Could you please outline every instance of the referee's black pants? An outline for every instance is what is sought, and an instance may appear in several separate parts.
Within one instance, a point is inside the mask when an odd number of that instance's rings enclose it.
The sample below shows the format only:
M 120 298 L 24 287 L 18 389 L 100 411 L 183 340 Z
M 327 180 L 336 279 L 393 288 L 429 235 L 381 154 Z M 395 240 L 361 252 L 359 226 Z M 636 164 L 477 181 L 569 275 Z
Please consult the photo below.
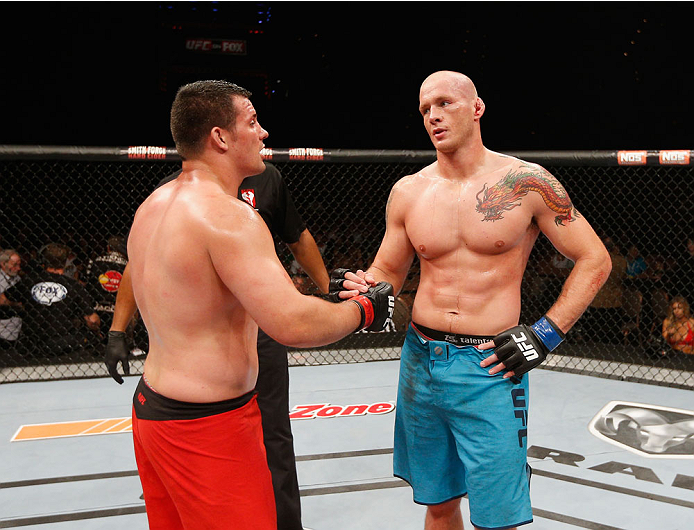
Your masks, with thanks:
M 257 400 L 261 412 L 263 432 L 268 464 L 271 473 L 276 503 L 278 530 L 302 530 L 300 496 L 296 469 L 294 448 L 289 416 L 289 380 L 287 348 L 274 340 L 259 329 L 257 346 L 259 363 L 259 372 L 256 387 L 258 394 Z

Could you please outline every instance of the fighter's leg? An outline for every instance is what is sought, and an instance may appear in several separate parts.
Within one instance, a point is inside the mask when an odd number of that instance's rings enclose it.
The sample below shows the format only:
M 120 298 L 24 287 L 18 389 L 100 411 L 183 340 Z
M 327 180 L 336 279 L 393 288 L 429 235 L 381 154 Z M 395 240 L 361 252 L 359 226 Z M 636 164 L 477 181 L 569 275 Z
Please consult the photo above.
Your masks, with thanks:
M 414 330 L 410 326 L 401 353 L 394 437 L 393 474 L 407 481 L 412 486 L 414 502 L 427 505 L 438 505 L 463 496 L 467 491 L 465 481 L 466 472 L 458 456 L 456 443 L 440 404 L 445 394 L 440 384 L 440 372 L 446 369 L 446 362 L 432 361 L 431 357 L 440 357 L 441 348 L 438 344 L 420 340 Z
M 428 506 L 425 518 L 425 530 L 463 530 L 464 527 L 462 517 L 462 513 L 460 507 L 460 497 L 437 505 L 432 505 Z
M 479 365 L 485 353 L 470 346 L 455 350 L 449 346 L 449 357 L 452 349 L 454 362 L 447 371 L 447 399 L 450 425 L 456 440 L 459 458 L 464 462 L 471 523 L 482 528 L 511 528 L 532 522 L 532 512 L 529 493 L 530 469 L 527 463 L 527 425 L 529 398 L 528 373 L 517 384 L 509 379 L 504 379 L 498 374 L 492 377 Z
M 134 449 L 139 476 L 143 490 L 148 521 L 150 530 L 183 530 L 183 524 L 174 503 L 165 486 L 157 474 L 143 447 L 140 439 L 139 424 L 133 409 L 133 435 Z

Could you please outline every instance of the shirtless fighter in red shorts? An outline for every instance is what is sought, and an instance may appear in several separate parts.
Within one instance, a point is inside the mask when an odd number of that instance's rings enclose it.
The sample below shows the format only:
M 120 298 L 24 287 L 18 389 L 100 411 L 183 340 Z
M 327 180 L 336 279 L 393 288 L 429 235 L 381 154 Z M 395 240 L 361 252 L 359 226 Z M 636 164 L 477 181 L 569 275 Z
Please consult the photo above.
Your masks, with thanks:
M 359 286 L 351 300 L 336 305 L 298 292 L 277 257 L 269 230 L 259 214 L 236 196 L 242 179 L 263 172 L 264 164 L 260 153 L 268 134 L 259 124 L 248 91 L 226 81 L 201 81 L 180 87 L 171 109 L 171 130 L 178 152 L 183 159 L 181 175 L 149 196 L 137 211 L 127 244 L 134 297 L 149 334 L 149 352 L 133 402 L 133 428 L 135 452 L 151 529 L 191 529 L 218 530 L 241 529 L 268 530 L 277 528 L 274 495 L 263 443 L 261 419 L 254 392 L 258 368 L 256 344 L 258 326 L 283 345 L 311 347 L 331 343 L 359 329 L 381 330 L 392 311 L 392 285 L 383 282 L 374 287 Z

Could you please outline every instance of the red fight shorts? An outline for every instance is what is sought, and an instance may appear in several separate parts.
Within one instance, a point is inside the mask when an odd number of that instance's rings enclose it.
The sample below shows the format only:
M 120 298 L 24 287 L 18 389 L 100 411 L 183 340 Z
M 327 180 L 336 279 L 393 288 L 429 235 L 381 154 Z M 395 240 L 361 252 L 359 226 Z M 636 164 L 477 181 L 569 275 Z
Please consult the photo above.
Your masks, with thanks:
M 276 513 L 273 489 L 264 446 L 260 412 L 253 392 L 231 400 L 212 403 L 186 403 L 167 398 L 151 389 L 141 380 L 134 394 L 132 422 L 135 456 L 142 486 L 150 530 L 277 530 Z

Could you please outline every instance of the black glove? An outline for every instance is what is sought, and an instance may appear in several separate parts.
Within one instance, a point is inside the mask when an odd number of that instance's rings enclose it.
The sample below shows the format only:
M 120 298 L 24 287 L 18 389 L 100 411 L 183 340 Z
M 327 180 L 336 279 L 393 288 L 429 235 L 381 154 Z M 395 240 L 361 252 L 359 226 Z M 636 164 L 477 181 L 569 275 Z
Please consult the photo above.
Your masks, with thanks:
M 114 380 L 120 384 L 123 384 L 123 379 L 118 372 L 118 363 L 121 362 L 124 375 L 130 375 L 130 369 L 128 361 L 129 353 L 125 340 L 125 333 L 118 331 L 109 331 L 107 343 L 105 350 L 105 361 L 109 373 Z
M 388 319 L 393 317 L 394 305 L 393 286 L 387 282 L 379 282 L 374 286 L 369 288 L 367 292 L 349 299 L 349 301 L 357 304 L 361 312 L 361 321 L 356 331 L 366 328 L 367 331 L 382 331 Z
M 337 268 L 331 272 L 329 284 L 329 291 L 327 298 L 329 301 L 337 303 L 346 300 L 339 297 L 339 293 L 348 290 L 343 287 L 345 279 L 345 273 L 352 272 L 350 269 L 342 268 Z
M 546 358 L 547 354 L 558 346 L 565 338 L 564 334 L 548 317 L 544 316 L 531 326 L 523 325 L 516 326 L 505 331 L 494 337 L 495 350 L 498 360 L 504 364 L 506 370 L 514 372 L 515 376 L 519 376 L 540 365 Z

